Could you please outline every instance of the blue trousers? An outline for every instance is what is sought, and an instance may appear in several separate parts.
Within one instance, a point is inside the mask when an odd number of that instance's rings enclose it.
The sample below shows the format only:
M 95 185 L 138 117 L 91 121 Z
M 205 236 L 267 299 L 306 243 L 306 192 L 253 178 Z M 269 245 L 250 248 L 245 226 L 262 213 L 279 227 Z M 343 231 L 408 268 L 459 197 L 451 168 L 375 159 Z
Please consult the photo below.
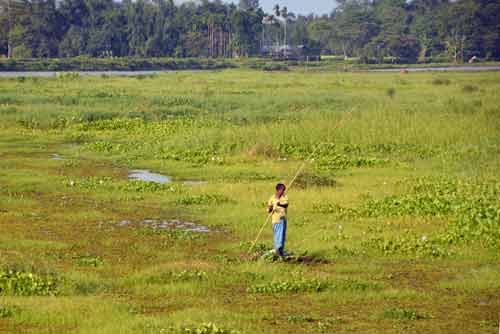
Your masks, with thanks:
M 274 248 L 278 253 L 280 256 L 284 256 L 284 251 L 286 236 L 287 223 L 286 219 L 282 218 L 279 223 L 275 223 L 273 224 L 274 244 Z

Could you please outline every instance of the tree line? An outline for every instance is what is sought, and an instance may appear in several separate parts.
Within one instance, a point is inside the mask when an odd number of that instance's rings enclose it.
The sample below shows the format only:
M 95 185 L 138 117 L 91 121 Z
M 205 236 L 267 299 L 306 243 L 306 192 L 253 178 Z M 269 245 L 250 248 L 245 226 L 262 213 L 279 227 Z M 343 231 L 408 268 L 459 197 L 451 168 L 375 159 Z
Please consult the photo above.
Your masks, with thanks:
M 500 59 L 500 0 L 370 0 L 338 0 L 330 15 L 296 15 L 285 7 L 276 6 L 272 13 L 266 13 L 260 8 L 258 0 L 240 0 L 237 5 L 219 0 L 176 3 L 171 0 L 0 0 L 0 53 L 10 58 L 41 58 L 86 56 L 97 57 L 208 57 L 217 58 L 244 57 L 257 55 L 270 46 L 302 45 L 346 58 L 357 57 L 365 61 L 383 62 L 389 60 L 409 63 L 441 58 L 457 62 L 465 61 L 474 56 L 487 59 Z

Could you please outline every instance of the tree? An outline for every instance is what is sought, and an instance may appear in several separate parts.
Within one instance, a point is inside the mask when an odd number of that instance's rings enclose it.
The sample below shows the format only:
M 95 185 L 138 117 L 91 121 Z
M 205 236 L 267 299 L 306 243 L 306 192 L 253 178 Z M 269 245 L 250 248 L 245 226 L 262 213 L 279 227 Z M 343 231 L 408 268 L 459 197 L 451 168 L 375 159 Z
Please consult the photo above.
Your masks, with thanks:
M 467 56 L 472 53 L 479 53 L 480 41 L 480 23 L 476 16 L 479 6 L 472 0 L 461 0 L 452 3 L 443 9 L 441 20 L 441 33 L 445 42 L 448 54 L 454 63 L 462 63 Z
M 373 37 L 377 35 L 379 31 L 379 27 L 376 21 L 374 11 L 370 4 L 362 2 L 348 0 L 340 3 L 333 14 L 333 23 L 331 29 L 331 37 L 326 37 L 330 40 L 334 40 L 334 46 L 336 43 L 341 50 L 345 59 L 353 55 L 360 55 L 365 45 L 367 45 Z
M 146 5 L 143 0 L 139 0 L 133 3 L 128 3 L 127 18 L 127 30 L 129 45 L 128 44 L 129 51 L 129 55 L 134 56 L 146 56 L 146 43 L 148 35 L 147 32 L 147 27 L 148 19 L 146 11 Z
M 12 53 L 14 48 L 23 44 L 22 37 L 18 33 L 15 38 L 12 32 L 19 31 L 19 24 L 23 29 L 28 25 L 29 13 L 29 3 L 22 0 L 4 0 L 0 2 L 0 20 L 4 29 L 0 30 L 5 33 L 2 39 L 7 50 L 7 57 L 9 58 L 13 57 Z
M 493 59 L 500 59 L 500 2 L 496 0 L 484 0 L 479 2 L 478 1 L 479 9 L 478 7 L 477 17 L 480 23 L 481 47 L 480 46 L 481 56 Z
M 33 51 L 33 56 L 38 57 L 55 57 L 58 53 L 58 45 L 62 37 L 59 27 L 62 18 L 56 10 L 56 5 L 55 0 L 32 0 L 29 26 L 27 34 L 29 37 L 29 41 L 30 47 Z
M 252 12 L 248 12 L 237 10 L 232 12 L 231 19 L 231 33 L 232 31 L 231 45 L 234 55 L 238 57 L 243 56 L 248 56 L 251 54 L 257 53 L 259 49 L 259 37 L 261 33 L 262 26 L 261 23 L 264 16 L 262 11 Z
M 66 33 L 64 37 L 59 45 L 59 52 L 58 52 L 61 57 L 74 57 L 83 54 L 86 46 L 86 42 L 88 38 L 85 31 L 81 28 L 77 26 L 71 26 L 69 30 Z
M 242 11 L 247 11 L 251 10 L 256 11 L 259 7 L 259 0 L 239 0 L 239 4 L 238 5 L 239 9 L 244 10 Z
M 415 0 L 410 3 L 409 9 L 411 17 L 410 32 L 418 41 L 420 49 L 418 58 L 420 62 L 425 61 L 426 56 L 438 53 L 442 51 L 442 46 L 438 31 L 438 14 L 444 4 L 441 0 Z

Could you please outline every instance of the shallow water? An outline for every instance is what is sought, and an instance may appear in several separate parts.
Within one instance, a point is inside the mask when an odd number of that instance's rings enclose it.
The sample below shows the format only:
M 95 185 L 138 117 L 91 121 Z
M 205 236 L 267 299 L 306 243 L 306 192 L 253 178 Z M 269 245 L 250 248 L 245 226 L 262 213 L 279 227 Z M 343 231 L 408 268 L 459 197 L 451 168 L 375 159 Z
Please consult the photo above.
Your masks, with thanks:
M 129 173 L 129 179 L 138 180 L 148 182 L 162 183 L 161 184 L 172 182 L 171 181 L 170 177 L 155 173 L 153 173 L 148 170 L 143 170 L 137 169 L 139 170 L 131 170 Z
M 55 153 L 53 154 L 52 154 L 50 159 L 53 160 L 66 160 L 63 157 L 56 153 Z

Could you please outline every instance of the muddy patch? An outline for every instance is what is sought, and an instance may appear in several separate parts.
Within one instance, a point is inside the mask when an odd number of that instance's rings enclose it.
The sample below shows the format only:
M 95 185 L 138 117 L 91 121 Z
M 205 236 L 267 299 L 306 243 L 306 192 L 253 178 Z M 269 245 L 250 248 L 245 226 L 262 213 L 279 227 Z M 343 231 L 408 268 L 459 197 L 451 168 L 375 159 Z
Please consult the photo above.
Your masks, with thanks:
M 138 222 L 134 222 L 127 220 L 120 221 L 117 225 L 120 226 L 135 226 L 146 227 L 150 228 L 154 230 L 179 230 L 187 232 L 200 233 L 208 233 L 212 231 L 206 226 L 192 222 L 176 220 L 159 220 L 147 219 Z
M 128 178 L 132 180 L 137 180 L 141 181 L 158 183 L 162 184 L 169 183 L 171 182 L 171 178 L 160 174 L 154 173 L 148 170 L 144 170 L 139 169 L 135 170 L 131 170 L 129 173 Z

